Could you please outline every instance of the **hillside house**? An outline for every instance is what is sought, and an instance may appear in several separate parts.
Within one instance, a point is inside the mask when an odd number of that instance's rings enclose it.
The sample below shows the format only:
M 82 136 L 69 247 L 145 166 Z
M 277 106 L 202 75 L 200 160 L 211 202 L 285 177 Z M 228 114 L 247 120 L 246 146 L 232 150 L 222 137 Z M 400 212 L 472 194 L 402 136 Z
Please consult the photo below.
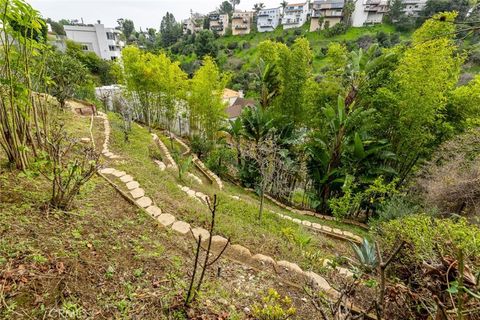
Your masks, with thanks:
M 282 24 L 284 29 L 297 28 L 303 26 L 308 19 L 309 15 L 309 3 L 298 3 L 288 4 L 285 8 L 284 14 L 282 20 Z
M 276 29 L 280 23 L 281 19 L 281 8 L 279 7 L 277 8 L 263 9 L 258 12 L 257 19 L 257 31 L 260 32 L 268 32 L 272 31 Z
M 337 24 L 342 21 L 343 15 L 343 10 L 345 2 L 344 0 L 316 0 L 313 2 L 311 19 L 310 32 L 312 32 L 335 26 Z
M 355 27 L 361 27 L 366 25 L 370 25 L 382 23 L 383 17 L 388 12 L 389 6 L 389 0 L 358 0 L 355 4 L 355 10 L 352 16 L 352 25 Z
M 65 25 L 66 38 L 80 44 L 84 51 L 94 52 L 99 57 L 105 60 L 114 60 L 121 57 L 121 51 L 124 46 L 124 42 L 120 40 L 120 31 L 113 28 L 107 28 L 99 22 L 99 23 L 92 25 Z
M 250 11 L 236 11 L 233 13 L 232 20 L 232 35 L 241 35 L 248 34 L 251 32 L 251 28 L 254 14 L 254 12 Z
M 227 29 L 229 24 L 229 18 L 228 14 L 224 14 L 212 13 L 209 16 L 210 30 L 215 33 L 222 36 L 225 35 Z

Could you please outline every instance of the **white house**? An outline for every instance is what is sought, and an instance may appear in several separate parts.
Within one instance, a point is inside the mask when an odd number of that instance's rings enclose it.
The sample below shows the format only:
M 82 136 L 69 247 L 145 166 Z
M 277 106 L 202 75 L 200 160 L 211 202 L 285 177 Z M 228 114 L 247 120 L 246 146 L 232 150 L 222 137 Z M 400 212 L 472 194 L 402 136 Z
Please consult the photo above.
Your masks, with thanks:
M 285 8 L 284 14 L 282 20 L 282 24 L 284 29 L 288 29 L 293 28 L 300 27 L 307 21 L 309 14 L 309 3 L 308 2 L 304 3 L 300 3 L 288 4 Z
M 93 52 L 98 56 L 106 60 L 114 60 L 121 57 L 121 51 L 124 45 L 123 41 L 120 41 L 119 36 L 121 32 L 113 28 L 105 28 L 103 24 L 99 23 L 94 25 L 65 25 L 64 28 L 68 39 L 78 43 L 82 46 L 83 50 Z
M 352 25 L 355 27 L 359 27 L 367 25 L 377 24 L 382 23 L 383 18 L 385 13 L 387 13 L 389 8 L 388 0 L 357 0 L 355 4 L 355 9 L 352 16 Z
M 257 31 L 260 32 L 265 32 L 272 31 L 277 28 L 280 22 L 281 18 L 281 9 L 279 6 L 278 8 L 262 9 L 258 12 L 257 19 Z
M 344 0 L 315 0 L 313 3 L 312 10 L 310 32 L 312 32 L 330 27 L 332 27 L 341 21 L 343 17 Z
M 418 16 L 421 11 L 425 8 L 427 0 L 402 0 L 404 7 L 403 11 L 408 15 L 413 16 Z
M 192 10 L 189 18 L 183 21 L 183 33 L 186 34 L 190 33 L 193 34 L 202 30 L 203 30 L 204 20 L 205 20 L 205 16 L 199 13 L 194 13 Z

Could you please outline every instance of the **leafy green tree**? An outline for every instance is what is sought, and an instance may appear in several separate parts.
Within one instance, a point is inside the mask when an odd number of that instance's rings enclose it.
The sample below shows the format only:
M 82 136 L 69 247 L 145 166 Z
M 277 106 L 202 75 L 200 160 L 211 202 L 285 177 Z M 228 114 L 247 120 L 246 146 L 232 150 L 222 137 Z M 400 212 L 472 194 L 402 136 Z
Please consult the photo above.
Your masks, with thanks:
M 215 141 L 217 132 L 221 129 L 226 119 L 225 104 L 222 98 L 225 87 L 229 80 L 230 75 L 222 74 L 212 58 L 207 55 L 203 60 L 203 64 L 195 73 L 190 84 L 190 92 L 188 99 L 190 114 L 190 127 L 192 132 L 197 131 L 211 141 Z
M 234 12 L 236 7 L 236 5 L 240 4 L 240 0 L 229 0 L 230 4 L 231 2 L 232 8 L 232 12 Z
M 405 5 L 404 1 L 400 0 L 391 0 L 389 3 L 389 10 L 386 16 L 389 23 L 390 22 L 391 23 L 399 21 L 405 14 L 404 11 Z
M 165 16 L 162 19 L 160 27 L 160 32 L 162 47 L 167 48 L 174 44 L 181 38 L 182 34 L 182 28 L 181 24 L 176 22 L 174 15 L 171 13 L 167 12 Z
M 215 37 L 213 33 L 209 30 L 202 30 L 196 35 L 195 40 L 195 52 L 198 58 L 202 58 L 206 56 L 216 57 L 218 53 L 218 46 L 215 41 Z
M 59 52 L 51 52 L 48 58 L 46 66 L 46 73 L 52 82 L 49 87 L 49 92 L 57 99 L 60 104 L 61 108 L 65 107 L 66 100 L 72 98 L 77 90 L 84 84 L 85 84 L 88 76 L 88 70 L 75 58 Z
M 405 50 L 397 68 L 393 73 L 393 83 L 387 88 L 382 88 L 377 91 L 381 102 L 377 106 L 379 112 L 392 116 L 383 118 L 388 119 L 384 124 L 384 129 L 393 145 L 394 151 L 399 157 L 398 170 L 403 180 L 411 172 L 418 160 L 427 155 L 432 148 L 448 136 L 452 129 L 451 124 L 444 121 L 448 96 L 457 83 L 463 58 L 458 52 L 454 40 L 456 28 L 454 22 L 457 13 L 441 13 L 428 20 L 412 35 L 412 46 Z
M 226 14 L 231 15 L 233 12 L 233 8 L 232 4 L 228 1 L 223 1 L 220 6 L 219 5 L 218 12 L 221 14 Z
M 445 12 L 450 12 L 457 11 L 459 19 L 463 19 L 470 8 L 470 0 L 428 0 L 423 11 L 421 15 L 426 19 L 434 16 L 438 13 Z
M 53 32 L 57 34 L 58 35 L 66 35 L 64 28 L 62 24 L 53 20 L 49 18 L 48 17 L 46 21 L 51 27 Z
M 134 22 L 131 20 L 122 18 L 117 20 L 119 27 L 125 37 L 125 38 L 128 42 L 133 34 L 134 34 L 135 30 Z

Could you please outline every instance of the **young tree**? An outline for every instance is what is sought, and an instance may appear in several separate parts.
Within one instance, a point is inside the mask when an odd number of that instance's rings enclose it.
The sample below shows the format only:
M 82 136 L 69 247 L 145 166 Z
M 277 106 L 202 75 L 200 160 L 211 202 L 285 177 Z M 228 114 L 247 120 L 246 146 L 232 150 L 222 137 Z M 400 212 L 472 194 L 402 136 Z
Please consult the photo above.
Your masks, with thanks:
M 177 23 L 173 14 L 168 12 L 162 19 L 160 27 L 160 32 L 162 47 L 166 48 L 174 44 L 178 41 L 182 35 L 182 28 L 181 24 Z
M 195 40 L 195 51 L 196 55 L 200 58 L 207 56 L 216 57 L 218 53 L 218 47 L 215 41 L 215 37 L 213 33 L 209 30 L 202 30 L 196 35 Z
M 135 31 L 134 22 L 131 20 L 122 18 L 117 20 L 119 27 L 125 37 L 126 40 L 128 41 L 134 33 Z
M 46 73 L 52 82 L 49 87 L 49 93 L 58 100 L 62 109 L 65 107 L 66 100 L 72 98 L 77 90 L 81 85 L 86 83 L 88 76 L 88 71 L 78 60 L 66 54 L 58 52 L 52 52 L 47 59 L 46 69 Z
M 2 1 L 0 7 L 0 76 L 2 83 L 0 93 L 0 146 L 5 152 L 10 164 L 21 170 L 26 170 L 31 162 L 32 154 L 37 156 L 37 150 L 44 142 L 42 136 L 47 128 L 47 112 L 42 107 L 42 101 L 35 92 L 44 90 L 43 86 L 44 80 L 41 72 L 43 71 L 46 46 L 45 24 L 39 13 L 23 1 Z
M 222 97 L 225 87 L 229 80 L 229 75 L 222 74 L 217 66 L 211 57 L 207 56 L 203 59 L 203 64 L 195 73 L 190 84 L 190 93 L 188 97 L 188 101 L 190 109 L 190 127 L 193 135 L 193 130 L 199 131 L 200 134 L 207 137 L 210 141 L 215 141 L 217 133 L 224 124 L 226 116 L 224 103 Z
M 221 14 L 226 14 L 231 15 L 233 12 L 233 8 L 232 4 L 228 1 L 223 1 L 220 6 L 219 5 L 218 12 Z
M 236 4 L 237 6 L 240 2 L 240 0 L 229 0 L 229 1 L 232 5 L 232 12 L 236 12 L 235 11 Z

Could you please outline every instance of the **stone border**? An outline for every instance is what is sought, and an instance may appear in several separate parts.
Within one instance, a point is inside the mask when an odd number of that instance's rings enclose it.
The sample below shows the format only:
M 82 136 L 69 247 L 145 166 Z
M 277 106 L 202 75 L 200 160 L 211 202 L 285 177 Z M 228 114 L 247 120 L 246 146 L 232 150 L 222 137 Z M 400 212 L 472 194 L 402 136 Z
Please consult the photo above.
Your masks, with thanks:
M 220 190 L 224 189 L 223 188 L 223 183 L 219 177 L 204 165 L 204 163 L 199 159 L 197 155 L 193 154 L 192 155 L 192 160 L 196 166 L 212 183 L 217 185 Z
M 168 131 L 166 131 L 166 135 L 170 138 L 171 138 L 181 145 L 185 150 L 182 154 L 182 156 L 185 156 L 191 153 L 191 148 L 176 135 L 172 132 Z
M 138 182 L 134 180 L 133 176 L 129 175 L 124 171 L 120 171 L 113 168 L 103 168 L 97 173 L 105 179 L 130 202 L 145 211 L 161 225 L 166 228 L 170 228 L 174 231 L 185 236 L 190 233 L 197 240 L 200 234 L 205 241 L 210 237 L 210 232 L 200 227 L 192 228 L 190 224 L 176 219 L 173 215 L 163 212 L 145 193 Z M 277 275 L 290 277 L 294 282 L 299 280 L 307 283 L 319 290 L 325 291 L 328 296 L 334 299 L 339 297 L 340 293 L 329 285 L 327 280 L 319 275 L 311 271 L 304 271 L 296 264 L 284 260 L 276 261 L 271 257 L 258 253 L 253 255 L 249 249 L 238 244 L 231 244 L 227 247 L 226 254 L 230 259 L 244 264 L 256 266 L 267 270 L 271 267 Z M 188 187 L 178 185 L 184 192 L 198 200 L 207 203 L 208 196 L 200 192 L 196 192 Z M 212 237 L 212 251 L 220 251 L 229 241 L 225 238 L 217 235 Z M 121 180 L 129 191 L 130 195 L 126 194 L 104 175 L 112 175 Z M 106 138 L 103 149 L 108 148 L 110 129 L 107 115 L 102 112 L 100 116 L 105 120 L 105 130 Z M 349 277 L 354 276 L 348 269 L 337 267 L 335 269 L 342 275 Z M 165 147 L 167 156 L 171 156 L 165 146 L 155 134 L 151 134 L 157 142 L 159 142 Z M 323 266 L 328 266 L 331 261 L 325 258 Z
M 185 192 L 188 196 L 199 201 L 208 205 L 208 203 L 210 200 L 210 199 L 207 195 L 202 193 L 203 192 L 198 192 L 186 186 L 178 185 L 177 185 L 181 190 Z
M 277 205 L 285 209 L 296 213 L 302 215 L 306 215 L 313 216 L 326 220 L 328 220 L 332 221 L 337 220 L 334 217 L 325 215 L 318 214 L 312 211 L 306 210 L 300 210 L 287 205 L 281 202 L 267 194 L 265 194 L 265 198 L 266 198 L 273 202 Z M 366 225 L 362 223 L 349 220 L 342 220 L 343 223 L 353 225 L 364 229 L 368 231 L 369 229 L 370 228 Z M 245 189 L 247 190 L 254 191 L 251 189 Z
M 164 155 L 168 162 L 168 164 L 166 164 L 166 168 L 171 168 L 174 170 L 178 170 L 178 167 L 175 161 L 170 153 L 168 149 L 158 136 L 155 134 L 153 133 L 151 134 L 154 141 L 158 146 Z
M 121 157 L 109 151 L 109 142 L 111 130 L 110 125 L 108 118 L 108 116 L 104 113 L 100 111 L 98 111 L 98 117 L 104 120 L 104 130 L 105 138 L 102 151 L 102 154 L 106 157 L 110 159 L 118 159 Z
M 339 292 L 332 288 L 328 282 L 321 276 L 311 271 L 303 271 L 297 264 L 282 260 L 276 261 L 271 257 L 261 254 L 252 254 L 249 249 L 238 244 L 230 244 L 226 251 L 227 256 L 234 257 L 235 260 L 239 260 L 248 265 L 252 265 L 260 267 L 264 269 L 270 269 L 282 276 L 290 277 L 296 281 L 303 280 L 317 288 L 326 292 L 330 297 L 334 298 L 338 297 Z M 193 238 L 197 238 L 201 234 L 203 239 L 207 239 L 210 235 L 208 231 L 199 227 L 193 227 L 189 224 L 183 221 L 178 220 L 171 214 L 165 213 L 157 206 L 153 202 L 149 197 L 145 196 L 144 190 L 140 188 L 140 184 L 124 171 L 119 171 L 113 168 L 105 168 L 98 171 L 102 176 L 107 175 L 112 175 L 124 182 L 126 187 L 129 191 L 132 203 L 144 210 L 161 225 L 166 228 L 170 228 L 174 231 L 182 235 L 192 234 Z M 225 238 L 217 235 L 212 237 L 212 247 L 214 251 L 221 250 L 228 240 Z M 190 193 L 194 190 L 189 189 Z

